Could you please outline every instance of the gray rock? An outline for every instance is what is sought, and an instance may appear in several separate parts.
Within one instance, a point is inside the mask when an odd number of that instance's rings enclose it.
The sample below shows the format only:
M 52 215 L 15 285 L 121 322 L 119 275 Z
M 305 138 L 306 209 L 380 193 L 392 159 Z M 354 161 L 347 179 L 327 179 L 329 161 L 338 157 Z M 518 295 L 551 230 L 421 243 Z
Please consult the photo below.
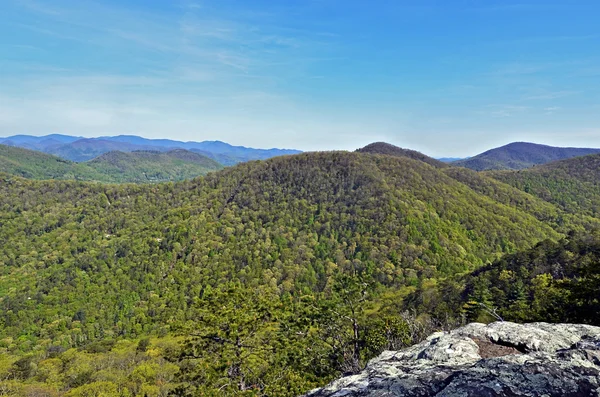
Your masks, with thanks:
M 398 352 L 387 351 L 369 362 L 365 370 L 358 374 L 342 378 L 321 389 L 313 390 L 306 397 L 419 396 L 455 397 L 528 396 L 600 396 L 600 327 L 584 325 L 535 323 L 522 325 L 508 322 L 497 322 L 487 325 L 474 323 L 447 333 L 436 333 L 421 343 Z

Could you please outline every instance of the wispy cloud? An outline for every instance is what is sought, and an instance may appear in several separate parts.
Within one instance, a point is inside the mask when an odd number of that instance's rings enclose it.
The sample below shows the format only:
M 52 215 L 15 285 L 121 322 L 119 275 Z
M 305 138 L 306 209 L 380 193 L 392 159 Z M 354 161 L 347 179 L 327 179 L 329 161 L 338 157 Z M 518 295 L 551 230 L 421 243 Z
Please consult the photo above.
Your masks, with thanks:
M 255 17 L 247 18 L 245 13 L 237 12 L 245 17 L 236 19 L 235 14 L 224 16 L 206 9 L 198 3 L 185 3 L 185 10 L 182 14 L 169 17 L 85 0 L 85 6 L 68 0 L 56 1 L 55 7 L 50 8 L 32 0 L 17 0 L 19 4 L 30 12 L 44 15 L 49 22 L 43 26 L 21 25 L 21 27 L 42 34 L 59 38 L 78 41 L 104 48 L 111 48 L 116 44 L 120 47 L 127 45 L 161 53 L 176 54 L 179 58 L 184 57 L 183 61 L 216 63 L 235 70 L 249 72 L 251 68 L 258 70 L 265 64 L 275 64 L 282 59 L 305 59 L 310 56 L 314 59 L 313 51 L 318 51 L 329 45 L 328 40 L 320 33 L 304 32 L 303 36 L 296 34 L 292 37 L 285 34 L 286 26 L 282 26 L 261 24 Z
M 581 93 L 580 91 L 556 91 L 552 92 L 546 91 L 546 92 L 530 95 L 524 97 L 521 99 L 528 101 L 550 100 L 568 97 Z
M 478 113 L 490 116 L 496 118 L 505 118 L 514 116 L 518 114 L 522 114 L 531 108 L 526 106 L 512 105 L 488 105 L 484 111 L 481 111 Z
M 568 5 L 555 2 L 553 3 L 539 3 L 541 2 L 533 3 L 511 3 L 508 1 L 506 1 L 501 4 L 494 4 L 486 5 L 478 7 L 472 7 L 466 8 L 466 11 L 483 12 L 516 12 L 535 11 L 539 10 L 562 9 L 569 6 Z
M 1 48 L 11 55 L 0 60 L 0 134 L 62 132 L 83 135 L 131 133 L 160 137 L 176 134 L 181 139 L 224 139 L 240 144 L 269 146 L 278 141 L 304 149 L 340 148 L 340 142 L 354 148 L 373 139 L 386 139 L 403 146 L 426 147 L 425 140 L 441 142 L 438 154 L 449 155 L 443 136 L 476 136 L 483 130 L 501 134 L 526 126 L 545 131 L 549 119 L 558 123 L 563 118 L 544 115 L 581 111 L 580 126 L 597 124 L 597 109 L 579 106 L 585 101 L 597 104 L 598 57 L 592 49 L 598 38 L 593 21 L 576 29 L 551 25 L 563 15 L 555 9 L 574 5 L 522 0 L 471 0 L 462 3 L 482 6 L 463 9 L 443 3 L 408 6 L 402 2 L 383 2 L 375 7 L 364 2 L 344 2 L 340 0 L 318 0 L 287 2 L 250 2 L 242 0 L 182 0 L 149 2 L 136 0 L 0 0 L 1 8 L 9 12 L 0 33 L 7 33 Z M 512 20 L 517 25 L 499 32 L 498 22 L 508 26 Z M 542 18 L 522 26 L 529 14 Z
M 15 73 L 25 74 L 27 78 L 17 79 L 10 75 L 0 76 L 0 134 L 61 132 L 87 136 L 126 133 L 157 137 L 165 137 L 165 131 L 176 131 L 181 139 L 221 139 L 251 146 L 272 146 L 287 131 L 285 139 L 292 146 L 310 148 L 304 140 L 306 130 L 323 138 L 321 143 L 339 147 L 340 136 L 350 133 L 358 134 L 368 129 L 368 122 L 351 117 L 343 122 L 339 115 L 323 113 L 297 101 L 293 96 L 277 88 L 282 81 L 312 79 L 311 65 L 334 58 L 335 41 L 340 38 L 333 32 L 302 30 L 279 24 L 274 16 L 237 9 L 227 14 L 201 4 L 188 3 L 177 13 L 166 15 L 151 13 L 85 0 L 85 7 L 74 0 L 55 0 L 55 10 L 48 10 L 31 1 L 19 2 L 20 6 L 42 23 L 22 23 L 17 27 L 50 39 L 76 43 L 91 54 L 91 62 L 79 62 L 74 70 L 51 64 L 37 65 L 23 62 L 10 66 Z M 106 59 L 119 58 L 125 67 L 109 68 L 104 62 L 94 63 L 94 52 L 107 55 Z
M 16 0 L 19 4 L 31 10 L 36 12 L 53 16 L 61 15 L 61 9 L 59 8 L 52 7 L 34 0 Z
M 591 77 L 600 76 L 600 66 L 594 65 L 592 65 L 580 68 L 577 70 L 573 72 L 573 76 L 576 77 Z
M 508 45 L 516 45 L 523 44 L 528 45 L 533 44 L 537 45 L 541 44 L 564 43 L 582 41 L 587 41 L 596 40 L 600 39 L 600 34 L 588 34 L 586 35 L 563 35 L 551 36 L 529 37 L 521 37 L 516 39 L 506 40 L 502 40 L 494 42 L 493 44 Z
M 547 64 L 533 63 L 511 63 L 499 67 L 489 73 L 490 76 L 501 77 L 509 76 L 528 75 L 535 74 L 542 71 L 546 69 L 551 65 Z

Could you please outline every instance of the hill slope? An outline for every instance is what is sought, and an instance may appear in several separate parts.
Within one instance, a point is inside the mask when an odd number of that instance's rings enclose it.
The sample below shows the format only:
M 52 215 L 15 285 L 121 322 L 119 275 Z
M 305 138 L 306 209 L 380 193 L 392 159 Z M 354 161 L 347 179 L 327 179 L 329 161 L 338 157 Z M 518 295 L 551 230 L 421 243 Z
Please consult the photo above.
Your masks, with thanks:
M 406 308 L 432 314 L 439 317 L 463 315 L 470 321 L 486 322 L 498 320 L 492 313 L 508 321 L 530 322 L 534 321 L 580 323 L 600 325 L 600 302 L 597 291 L 600 287 L 600 230 L 596 229 L 580 233 L 572 233 L 566 238 L 559 241 L 544 241 L 532 248 L 515 254 L 507 255 L 495 262 L 457 279 L 434 285 L 423 287 L 407 300 L 408 304 Z
M 523 142 L 515 142 L 499 148 L 492 149 L 483 153 L 465 160 L 456 161 L 451 164 L 468 168 L 478 171 L 487 170 L 517 170 L 529 168 L 535 165 L 545 164 L 554 161 L 592 154 L 596 153 L 600 153 L 600 149 L 578 148 L 563 148 Z
M 553 204 L 571 214 L 586 215 L 600 218 L 600 154 L 594 154 L 551 163 L 522 171 L 497 171 L 486 173 L 490 176 L 523 191 L 531 194 Z
M 383 142 L 376 142 L 357 150 L 357 152 L 362 153 L 379 154 L 392 156 L 409 158 L 421 161 L 438 168 L 443 168 L 449 166 L 441 161 L 435 159 L 413 150 L 405 149 Z
M 60 179 L 93 180 L 102 181 L 106 180 L 104 176 L 84 164 L 80 164 L 47 154 L 41 152 L 0 144 L 0 172 L 31 179 Z
M 560 237 L 551 226 L 534 217 L 535 207 L 528 212 L 490 199 L 423 162 L 410 159 L 352 153 L 313 153 L 244 164 L 198 179 L 173 185 L 123 186 L 80 184 L 71 182 L 4 180 L 0 187 L 2 198 L 0 236 L 5 243 L 1 257 L 7 271 L 1 279 L 0 292 L 7 293 L 16 283 L 22 286 L 10 296 L 33 296 L 41 307 L 54 307 L 53 288 L 58 285 L 66 298 L 56 310 L 71 317 L 79 309 L 93 314 L 101 302 L 81 301 L 77 295 L 68 295 L 85 285 L 103 292 L 98 295 L 117 302 L 129 293 L 146 294 L 139 288 L 152 277 L 151 289 L 158 292 L 161 299 L 179 299 L 171 296 L 195 285 L 217 285 L 233 278 L 254 285 L 273 282 L 281 291 L 322 290 L 327 286 L 332 273 L 371 266 L 377 280 L 384 285 L 397 287 L 415 285 L 421 277 L 452 274 L 474 268 L 503 253 L 530 246 L 543 239 Z M 44 314 L 26 310 L 21 320 L 12 319 L 11 333 L 27 329 L 25 317 Z M 174 309 L 152 316 L 154 325 L 180 314 Z M 120 329 L 113 319 L 116 314 L 107 307 L 105 327 Z M 82 265 L 88 281 L 80 281 Z M 111 282 L 98 284 L 98 278 L 110 278 Z M 121 280 L 115 269 L 130 277 Z M 143 284 L 130 284 L 131 276 Z M 33 274 L 26 270 L 30 265 L 37 269 Z M 182 283 L 170 284 L 175 278 Z
M 224 166 L 205 156 L 185 150 L 180 149 L 163 153 L 155 151 L 138 151 L 127 153 L 118 151 L 106 153 L 86 163 L 90 167 L 115 182 L 154 182 L 175 181 L 194 178 L 212 171 L 220 170 Z
M 44 153 L 0 144 L 0 172 L 31 179 L 47 179 L 93 181 L 113 183 L 174 181 L 193 178 L 224 167 L 211 159 L 202 155 L 183 150 L 174 150 L 166 153 L 154 152 L 135 152 L 131 153 L 115 152 L 107 153 L 89 162 L 83 163 L 76 163 Z
M 545 239 L 558 240 L 576 218 L 564 217 L 562 226 L 555 222 L 564 212 L 551 204 L 476 172 L 434 167 L 418 159 L 362 153 L 333 152 L 301 154 L 242 164 L 184 182 L 146 185 L 107 185 L 68 181 L 34 181 L 0 175 L 0 335 L 0 351 L 15 358 L 9 365 L 8 378 L 32 386 L 51 386 L 71 397 L 102 387 L 138 394 L 143 386 L 156 395 L 181 382 L 179 395 L 236 395 L 253 387 L 264 395 L 294 396 L 324 383 L 343 372 L 354 371 L 384 349 L 409 343 L 415 338 L 414 327 L 394 310 L 387 311 L 390 302 L 398 305 L 414 290 L 481 268 L 505 254 L 527 249 Z M 180 353 L 176 348 L 159 350 L 160 339 L 142 343 L 139 338 L 159 336 L 168 340 L 175 335 L 189 336 Z M 123 345 L 122 338 L 137 344 L 124 359 Z

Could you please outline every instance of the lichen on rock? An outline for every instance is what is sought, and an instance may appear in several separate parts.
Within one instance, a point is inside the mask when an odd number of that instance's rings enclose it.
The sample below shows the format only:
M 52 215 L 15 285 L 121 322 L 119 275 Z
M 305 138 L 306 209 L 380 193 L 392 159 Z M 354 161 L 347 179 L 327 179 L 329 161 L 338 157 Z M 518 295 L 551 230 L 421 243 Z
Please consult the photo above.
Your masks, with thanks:
M 361 373 L 336 380 L 324 388 L 310 391 L 306 397 L 356 397 L 360 396 L 387 397 L 395 396 L 418 397 L 533 396 L 600 396 L 600 328 L 588 325 L 535 323 L 521 325 L 508 322 L 496 322 L 489 325 L 474 323 L 447 333 L 435 333 L 421 343 L 398 352 L 387 351 L 371 361 Z

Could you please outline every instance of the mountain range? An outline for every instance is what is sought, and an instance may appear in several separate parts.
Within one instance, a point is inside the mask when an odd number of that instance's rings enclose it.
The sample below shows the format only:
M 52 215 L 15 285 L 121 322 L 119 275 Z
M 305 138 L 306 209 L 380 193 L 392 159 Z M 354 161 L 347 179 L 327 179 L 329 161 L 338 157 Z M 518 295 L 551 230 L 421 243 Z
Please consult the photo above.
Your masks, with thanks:
M 184 142 L 166 139 L 149 139 L 136 136 L 125 135 L 115 136 L 107 136 L 95 138 L 84 138 L 65 135 L 54 134 L 40 137 L 25 135 L 17 135 L 4 138 L 0 138 L 0 144 L 25 148 L 55 155 L 64 159 L 76 162 L 82 162 L 91 160 L 105 153 L 112 151 L 130 152 L 144 150 L 169 151 L 175 149 L 183 149 L 190 150 L 211 158 L 223 165 L 227 166 L 250 160 L 262 160 L 277 156 L 301 153 L 297 150 L 283 149 L 256 149 L 230 145 L 220 141 Z
M 17 135 L 0 139 L 0 144 L 35 150 L 50 154 L 75 162 L 85 162 L 112 151 L 128 152 L 149 150 L 166 152 L 175 149 L 185 149 L 211 158 L 226 167 L 250 160 L 262 160 L 283 155 L 297 154 L 301 151 L 290 149 L 257 149 L 235 146 L 219 141 L 185 142 L 167 139 L 150 139 L 131 135 L 109 136 L 93 138 L 86 138 L 56 134 L 39 137 L 26 135 Z M 600 149 L 584 148 L 564 148 L 524 142 L 516 142 L 497 148 L 491 149 L 478 155 L 465 159 L 449 158 L 434 159 L 426 156 L 430 164 L 435 164 L 440 167 L 449 164 L 478 171 L 491 170 L 519 170 L 555 161 L 596 153 L 600 153 Z M 415 151 L 401 148 L 382 142 L 376 142 L 358 150 L 364 152 L 391 155 L 401 155 L 419 159 L 425 155 Z
M 598 325 L 598 249 L 600 238 L 600 153 L 576 157 L 521 170 L 477 171 L 444 163 L 417 152 L 378 142 L 354 152 L 312 152 L 242 163 L 198 177 L 176 182 L 145 184 L 102 184 L 74 179 L 65 172 L 96 173 L 117 182 L 161 178 L 152 172 L 169 172 L 178 162 L 205 167 L 219 167 L 210 159 L 187 150 L 110 152 L 80 164 L 39 152 L 1 145 L 0 194 L 0 361 L 0 386 L 6 395 L 46 395 L 66 397 L 140 395 L 262 395 L 295 396 L 325 384 L 341 374 L 358 373 L 370 359 L 383 351 L 407 347 L 436 330 L 453 328 L 465 321 L 492 322 L 495 314 L 512 321 L 575 321 Z

